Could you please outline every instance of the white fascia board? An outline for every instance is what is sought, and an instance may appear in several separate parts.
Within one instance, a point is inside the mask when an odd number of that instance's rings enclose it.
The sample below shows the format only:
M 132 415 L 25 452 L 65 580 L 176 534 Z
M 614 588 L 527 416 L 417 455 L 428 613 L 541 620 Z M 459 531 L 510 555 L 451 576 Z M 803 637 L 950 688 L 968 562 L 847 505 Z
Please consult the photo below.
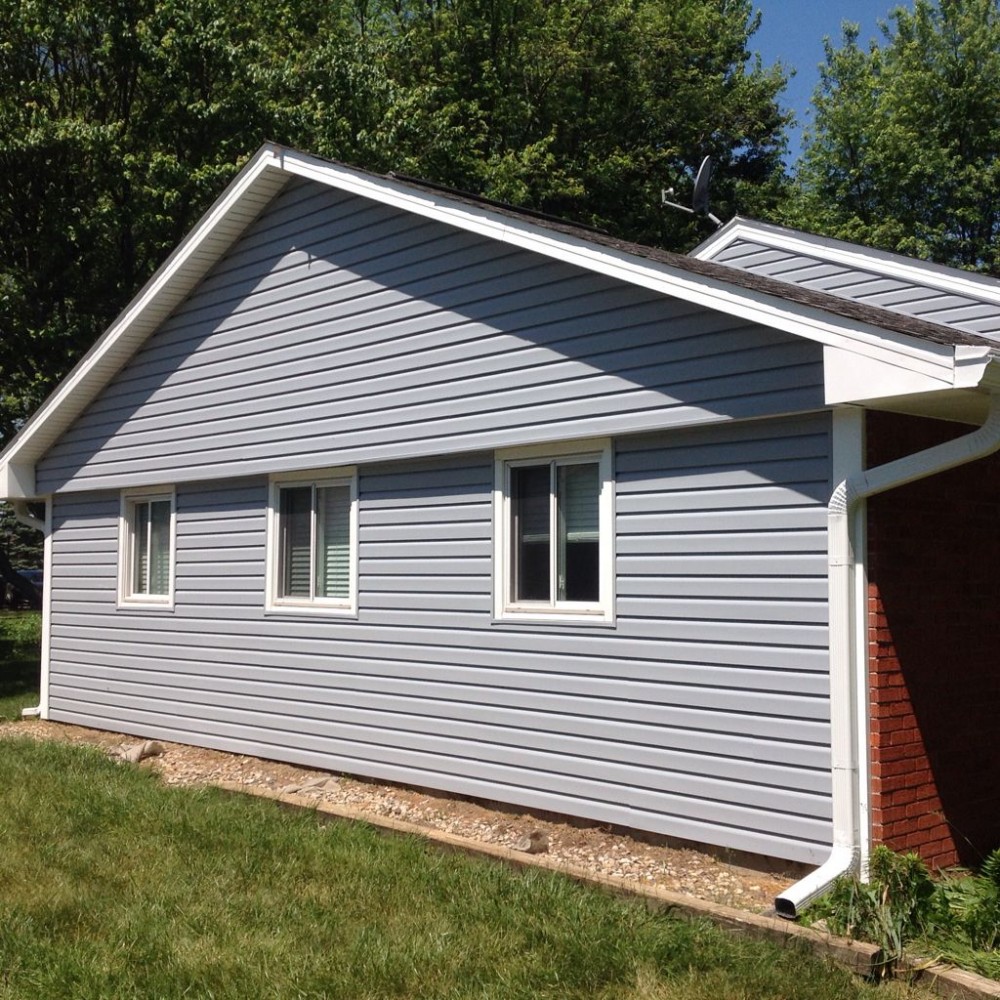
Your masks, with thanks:
M 34 464 L 13 463 L 4 461 L 0 463 L 0 499 L 33 499 L 35 495 L 35 483 Z
M 258 151 L 116 319 L 16 435 L 0 455 L 0 496 L 32 497 L 34 489 L 34 464 L 63 432 L 238 237 L 288 178 L 280 169 L 277 148 L 267 144 Z
M 899 255 L 757 221 L 737 217 L 693 250 L 689 256 L 712 262 L 722 250 L 739 240 L 760 242 L 768 247 L 819 258 L 825 262 L 867 271 L 948 292 L 967 295 L 985 302 L 1000 305 L 1000 282 L 993 278 Z
M 877 358 L 893 358 L 898 365 L 941 381 L 942 387 L 952 384 L 953 349 L 949 346 L 931 343 L 824 312 L 823 310 L 733 285 L 724 280 L 698 275 L 661 262 L 650 260 L 534 224 L 528 219 L 515 219 L 488 208 L 450 201 L 447 194 L 418 190 L 399 181 L 363 174 L 297 152 L 287 151 L 281 157 L 282 166 L 289 172 L 378 202 L 617 279 L 815 341 Z
M 926 342 L 731 284 L 723 279 L 696 275 L 672 265 L 639 257 L 492 210 L 487 206 L 471 205 L 388 178 L 358 171 L 268 143 L 258 151 L 99 340 L 68 375 L 0 455 L 0 482 L 15 495 L 31 495 L 34 464 L 241 234 L 291 176 L 297 176 L 592 271 L 689 302 L 877 360 L 884 360 L 949 387 L 954 381 L 954 351 L 948 346 Z
M 953 348 L 954 360 L 951 382 L 946 383 L 894 363 L 893 359 L 866 357 L 855 351 L 847 351 L 828 345 L 824 347 L 825 403 L 832 404 L 870 402 L 873 398 L 873 387 L 877 387 L 877 397 L 891 399 L 909 395 L 920 395 L 945 389 L 979 389 L 1000 387 L 1000 377 L 997 373 L 1000 350 L 978 345 L 957 345 Z
M 744 219 L 737 215 L 727 222 L 690 251 L 688 255 L 696 259 L 713 261 L 719 252 L 733 243 L 738 237 L 734 235 L 737 229 L 746 224 L 753 226 L 752 221 Z

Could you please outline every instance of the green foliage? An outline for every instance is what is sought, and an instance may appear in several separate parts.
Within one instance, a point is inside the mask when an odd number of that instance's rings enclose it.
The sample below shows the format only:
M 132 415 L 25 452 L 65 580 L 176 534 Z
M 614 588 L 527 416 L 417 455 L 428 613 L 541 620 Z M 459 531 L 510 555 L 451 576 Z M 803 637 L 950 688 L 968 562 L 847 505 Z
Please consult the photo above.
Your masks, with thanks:
M 897 855 L 883 845 L 878 845 L 872 852 L 869 864 L 869 882 L 863 882 L 855 877 L 840 877 L 832 889 L 815 907 L 815 913 L 823 917 L 832 931 L 837 934 L 867 940 L 879 945 L 882 953 L 883 971 L 887 973 L 903 954 L 904 946 L 934 925 L 946 912 L 925 864 L 916 854 Z
M 39 647 L 41 635 L 41 615 L 36 612 L 24 612 L 24 613 L 0 615 L 0 639 L 9 643 L 15 652 L 20 654 L 29 653 L 37 653 Z
M 1000 848 L 992 853 L 984 862 L 978 874 L 949 875 L 933 881 L 925 864 L 915 854 L 897 855 L 881 844 L 872 851 L 868 884 L 854 878 L 839 878 L 830 892 L 809 910 L 809 920 L 822 918 L 833 933 L 874 942 L 882 949 L 883 971 L 887 973 L 907 948 L 923 955 L 935 955 L 993 978 L 1000 974 L 1000 957 L 994 954 L 1000 939 Z
M 40 532 L 23 524 L 16 519 L 9 504 L 0 502 L 0 543 L 13 566 L 20 569 L 41 568 L 43 563 L 43 536 Z
M 41 614 L 34 612 L 0 613 L 0 720 L 15 720 L 20 718 L 22 709 L 37 705 L 39 696 L 40 662 Z
M 952 878 L 942 883 L 941 890 L 953 916 L 951 933 L 939 944 L 949 956 L 987 975 L 996 977 L 1000 972 L 1000 956 L 992 956 L 992 961 L 986 958 L 1000 945 L 1000 848 L 988 856 L 977 875 Z
M 419 838 L 382 835 L 362 823 L 320 823 L 313 812 L 285 812 L 269 802 L 207 790 L 163 787 L 148 770 L 114 764 L 98 751 L 25 739 L 4 742 L 0 767 L 0 1000 L 67 997 L 366 998 L 577 998 L 591 1000 L 741 1000 L 748 997 L 781 997 L 787 1000 L 845 1000 L 876 995 L 872 989 L 797 948 L 734 937 L 706 923 L 678 920 L 541 870 L 516 871 L 490 861 L 431 850 Z
M 814 99 L 815 121 L 798 171 L 796 194 L 784 211 L 785 220 L 801 228 L 954 266 L 1000 275 L 1000 116 L 1000 0 L 915 0 L 912 10 L 898 6 L 883 27 L 883 42 L 865 51 L 858 45 L 858 26 L 846 24 L 840 48 L 827 41 L 825 67 Z
M 375 170 L 408 173 L 608 228 L 622 237 L 687 249 L 702 233 L 692 218 L 659 207 L 660 186 L 685 183 L 702 156 L 711 152 L 719 163 L 715 196 L 718 213 L 766 211 L 780 194 L 784 118 L 775 101 L 785 81 L 780 67 L 764 69 L 747 51 L 757 20 L 750 0 L 360 0 L 320 4 L 305 0 L 85 0 L 0 0 L 0 276 L 0 443 L 6 440 L 99 334 L 261 142 L 272 139 Z

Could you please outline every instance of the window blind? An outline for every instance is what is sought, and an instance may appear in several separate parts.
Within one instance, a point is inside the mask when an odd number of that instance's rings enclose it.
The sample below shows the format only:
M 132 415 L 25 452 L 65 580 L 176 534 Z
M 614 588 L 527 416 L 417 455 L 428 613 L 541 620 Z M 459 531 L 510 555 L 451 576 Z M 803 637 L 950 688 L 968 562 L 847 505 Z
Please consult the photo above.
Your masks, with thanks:
M 348 598 L 350 594 L 350 533 L 351 489 L 346 485 L 317 488 L 317 547 L 316 570 L 316 597 Z

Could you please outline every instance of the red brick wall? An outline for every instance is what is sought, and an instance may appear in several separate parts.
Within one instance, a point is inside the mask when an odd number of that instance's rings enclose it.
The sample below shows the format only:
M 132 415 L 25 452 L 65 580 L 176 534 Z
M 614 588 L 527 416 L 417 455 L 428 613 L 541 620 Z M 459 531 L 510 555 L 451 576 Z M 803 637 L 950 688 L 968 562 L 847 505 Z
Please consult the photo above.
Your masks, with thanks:
M 994 456 L 871 499 L 868 503 L 869 646 L 873 839 L 897 850 L 917 850 L 932 867 L 975 863 L 1000 843 L 1000 479 L 1000 457 Z M 969 431 L 965 426 L 871 412 L 867 425 L 869 468 Z

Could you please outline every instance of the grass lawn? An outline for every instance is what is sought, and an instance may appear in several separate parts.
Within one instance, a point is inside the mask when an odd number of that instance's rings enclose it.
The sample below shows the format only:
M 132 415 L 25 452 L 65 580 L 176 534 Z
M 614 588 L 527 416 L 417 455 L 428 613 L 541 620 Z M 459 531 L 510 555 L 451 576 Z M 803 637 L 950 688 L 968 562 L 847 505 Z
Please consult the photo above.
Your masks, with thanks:
M 20 718 L 22 709 L 38 705 L 40 668 L 39 653 L 40 614 L 36 612 L 0 612 L 0 720 Z
M 0 998 L 352 998 L 560 998 L 672 1000 L 884 998 L 908 995 L 901 986 L 873 988 L 793 947 L 782 948 L 727 935 L 706 924 L 676 920 L 542 871 L 515 872 L 489 861 L 437 851 L 416 838 L 382 835 L 361 823 L 321 823 L 314 814 L 283 811 L 272 803 L 207 789 L 169 788 L 145 770 L 117 765 L 93 749 L 12 737 L 0 747 Z

